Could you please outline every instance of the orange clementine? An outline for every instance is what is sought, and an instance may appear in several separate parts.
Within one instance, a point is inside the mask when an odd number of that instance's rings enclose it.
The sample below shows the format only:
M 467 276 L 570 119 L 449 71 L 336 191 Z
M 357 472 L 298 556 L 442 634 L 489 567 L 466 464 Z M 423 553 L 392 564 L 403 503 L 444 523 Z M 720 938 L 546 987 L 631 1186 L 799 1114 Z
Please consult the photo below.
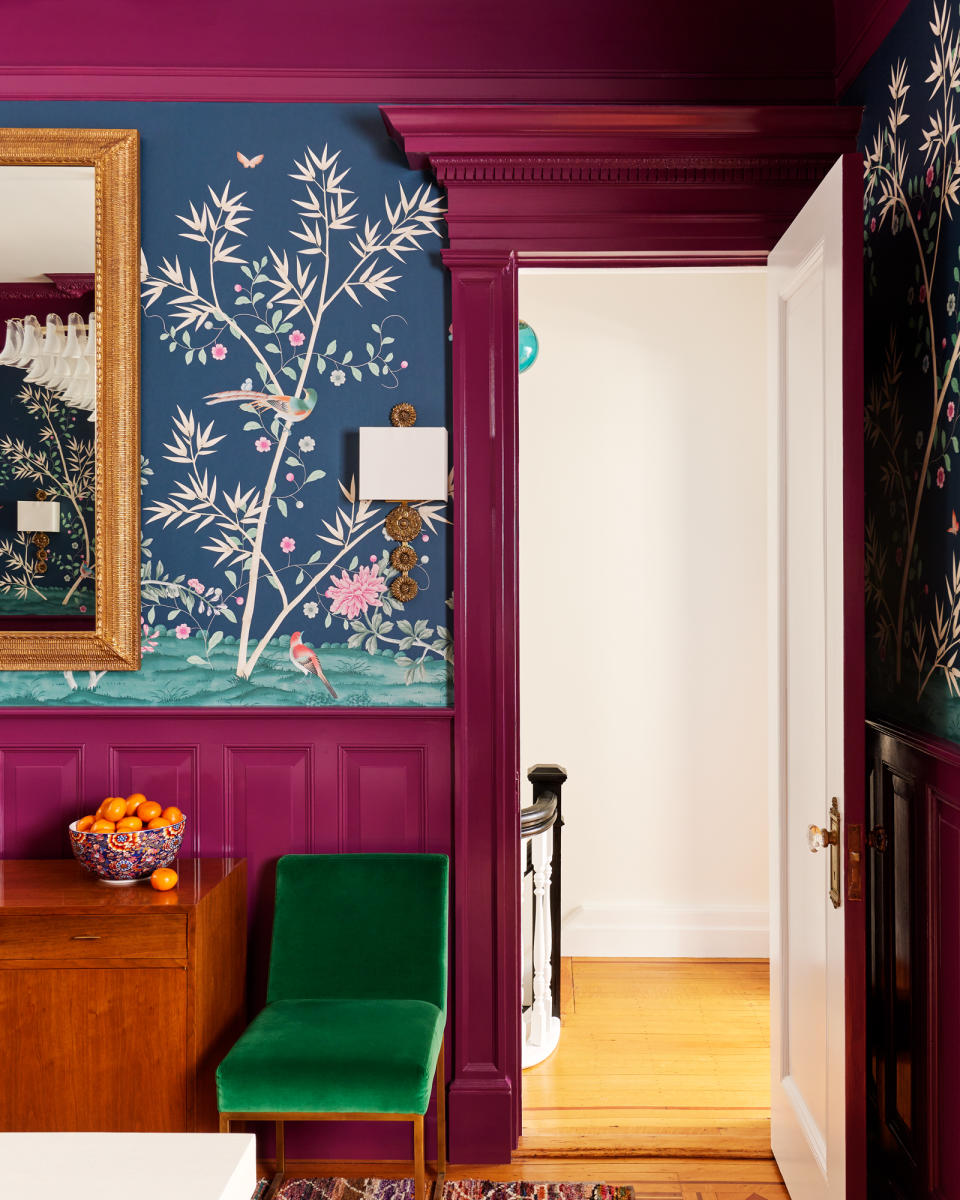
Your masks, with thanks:
M 117 822 L 116 827 L 118 832 L 132 832 L 141 830 L 144 827 L 142 821 L 137 816 L 129 816 L 121 819 Z
M 91 832 L 98 833 L 110 833 L 115 832 L 116 827 L 114 822 L 104 819 L 97 819 L 92 826 Z
M 83 832 L 89 830 L 92 826 L 96 819 L 94 815 L 87 815 L 78 820 L 76 827 L 77 831 Z
M 148 822 L 146 827 L 149 829 L 160 829 L 171 825 L 170 821 L 163 817 L 156 817 Z
M 135 814 L 139 804 L 145 802 L 141 794 L 137 793 L 132 796 L 127 798 L 125 802 L 126 815 L 131 816 Z
M 152 801 L 143 801 L 137 808 L 136 814 L 145 824 L 157 817 L 161 816 L 161 805 Z
M 121 819 L 126 815 L 126 810 L 125 801 L 120 798 L 112 798 L 104 807 L 102 815 L 102 819 L 115 823 Z
M 167 820 L 173 825 L 183 820 L 184 814 L 180 809 L 175 806 L 171 806 L 163 810 L 161 816 Z
M 167 891 L 175 887 L 178 881 L 178 875 L 172 868 L 158 868 L 150 875 L 150 881 L 153 888 L 159 891 Z

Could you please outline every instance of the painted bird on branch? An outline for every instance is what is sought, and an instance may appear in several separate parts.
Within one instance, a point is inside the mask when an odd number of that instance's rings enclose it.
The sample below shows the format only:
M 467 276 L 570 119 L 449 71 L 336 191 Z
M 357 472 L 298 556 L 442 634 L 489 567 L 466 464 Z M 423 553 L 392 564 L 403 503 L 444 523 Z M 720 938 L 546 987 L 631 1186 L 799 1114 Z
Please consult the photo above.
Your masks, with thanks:
M 289 657 L 294 666 L 305 675 L 314 674 L 323 682 L 333 699 L 338 699 L 338 695 L 325 676 L 316 653 L 310 648 L 302 643 L 302 632 L 295 632 L 291 635 L 290 642 Z
M 316 390 L 307 388 L 302 396 L 279 395 L 245 390 L 231 390 L 214 393 L 203 397 L 210 405 L 229 402 L 247 403 L 256 409 L 271 409 L 284 419 L 292 423 L 305 419 L 313 410 L 317 401 Z

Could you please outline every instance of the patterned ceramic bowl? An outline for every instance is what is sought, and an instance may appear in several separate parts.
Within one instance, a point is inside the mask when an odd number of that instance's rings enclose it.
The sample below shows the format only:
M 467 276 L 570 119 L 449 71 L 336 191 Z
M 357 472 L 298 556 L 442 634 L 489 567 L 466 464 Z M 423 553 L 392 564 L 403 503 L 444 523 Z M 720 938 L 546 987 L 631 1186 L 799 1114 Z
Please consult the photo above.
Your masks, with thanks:
M 134 832 L 98 833 L 76 831 L 76 821 L 69 825 L 69 834 L 72 850 L 76 860 L 91 873 L 104 882 L 125 884 L 148 878 L 153 871 L 172 863 L 180 849 L 183 838 L 186 817 L 175 824 L 154 830 L 146 829 Z

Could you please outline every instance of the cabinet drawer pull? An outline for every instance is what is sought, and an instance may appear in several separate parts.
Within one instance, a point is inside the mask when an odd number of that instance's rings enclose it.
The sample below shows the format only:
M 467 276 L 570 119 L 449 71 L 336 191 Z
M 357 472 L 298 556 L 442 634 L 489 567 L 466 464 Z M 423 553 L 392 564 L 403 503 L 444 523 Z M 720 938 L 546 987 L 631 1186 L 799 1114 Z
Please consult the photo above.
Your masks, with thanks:
M 72 935 L 70 940 L 100 940 L 100 935 Z

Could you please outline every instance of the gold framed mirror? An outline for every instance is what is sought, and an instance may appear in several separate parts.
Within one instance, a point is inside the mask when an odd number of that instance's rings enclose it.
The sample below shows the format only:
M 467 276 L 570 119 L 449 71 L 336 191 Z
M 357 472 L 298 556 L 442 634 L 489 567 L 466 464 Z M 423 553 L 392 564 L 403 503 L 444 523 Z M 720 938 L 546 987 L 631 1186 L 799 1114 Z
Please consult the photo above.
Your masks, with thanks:
M 5 373 L 8 407 L 0 409 L 0 670 L 136 670 L 140 664 L 139 152 L 137 130 L 0 128 L 0 255 L 0 373 Z M 62 315 L 48 297 L 55 294 L 82 311 Z M 35 446 L 23 432 L 25 420 L 40 422 Z

